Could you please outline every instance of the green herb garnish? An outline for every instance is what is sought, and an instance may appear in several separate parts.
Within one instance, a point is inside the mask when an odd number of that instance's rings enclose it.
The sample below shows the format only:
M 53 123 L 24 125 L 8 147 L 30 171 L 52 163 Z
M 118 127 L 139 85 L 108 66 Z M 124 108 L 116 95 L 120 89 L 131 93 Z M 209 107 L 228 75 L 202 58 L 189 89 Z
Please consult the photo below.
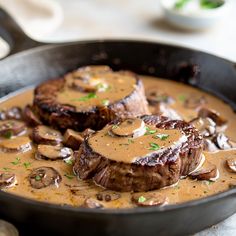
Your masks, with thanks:
M 70 158 L 69 160 L 65 160 L 65 163 L 69 165 L 73 165 L 73 162 Z
M 71 180 L 72 179 L 75 177 L 73 174 L 69 174 L 68 173 L 64 174 L 64 176 Z
M 162 141 L 166 140 L 169 136 L 168 134 L 158 134 L 152 137 L 157 138 L 158 138 L 162 140 Z
M 153 130 L 148 127 L 146 127 L 146 131 L 145 135 L 153 134 L 157 132 L 157 130 Z
M 104 99 L 103 98 L 102 103 L 104 106 L 108 106 L 110 102 L 109 101 L 108 99 Z
M 24 162 L 23 164 L 26 169 L 28 169 L 31 165 L 31 163 L 29 162 Z
M 36 174 L 35 179 L 36 181 L 40 181 L 41 180 L 41 176 L 37 175 Z
M 12 162 L 11 163 L 11 164 L 16 165 L 18 165 L 20 162 L 20 158 L 18 157 L 16 157 L 16 160 Z
M 220 0 L 200 0 L 200 6 L 205 9 L 212 9 L 217 8 L 223 5 L 224 3 L 224 1 Z
M 182 94 L 178 96 L 178 100 L 182 102 L 184 102 L 186 100 L 186 96 Z
M 158 144 L 154 143 L 149 143 L 150 147 L 147 149 L 152 150 L 156 150 L 160 149 L 160 146 Z
M 5 171 L 11 171 L 13 169 L 6 167 L 1 168 Z
M 181 9 L 191 0 L 180 0 L 176 1 L 176 2 L 174 6 L 175 9 Z
M 118 125 L 113 125 L 111 129 L 113 130 L 118 128 Z
M 12 135 L 13 137 L 13 133 L 10 129 L 9 131 L 7 131 L 4 135 L 5 138 L 10 139 L 11 139 Z
M 98 83 L 96 86 L 97 89 L 101 91 L 106 91 L 110 89 L 110 86 L 105 83 Z
M 89 93 L 88 95 L 78 98 L 70 100 L 72 101 L 88 101 L 90 99 L 97 98 L 97 95 L 94 93 Z
M 142 203 L 146 201 L 146 198 L 144 196 L 140 196 L 138 199 L 138 203 Z
M 132 139 L 128 139 L 128 144 L 134 143 L 134 140 Z

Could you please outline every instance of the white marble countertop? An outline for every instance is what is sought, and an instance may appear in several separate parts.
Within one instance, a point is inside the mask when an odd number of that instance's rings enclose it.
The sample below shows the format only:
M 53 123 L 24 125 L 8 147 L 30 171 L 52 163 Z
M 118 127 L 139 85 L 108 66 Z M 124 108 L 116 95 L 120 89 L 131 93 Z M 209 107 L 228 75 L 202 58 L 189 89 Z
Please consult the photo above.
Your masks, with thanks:
M 231 8 L 229 14 L 215 27 L 206 31 L 198 32 L 192 32 L 179 30 L 169 25 L 163 20 L 162 13 L 158 0 L 65 0 L 56 0 L 61 6 L 63 10 L 64 18 L 57 29 L 45 32 L 45 28 L 43 24 L 47 25 L 47 21 L 41 22 L 40 26 L 36 18 L 34 26 L 34 21 L 28 22 L 19 12 L 19 8 L 17 14 L 13 14 L 17 20 L 24 29 L 31 37 L 40 41 L 54 42 L 73 41 L 84 39 L 101 38 L 122 38 L 145 39 L 162 42 L 181 45 L 209 52 L 213 54 L 218 55 L 236 62 L 236 0 L 231 0 Z M 215 236 L 225 235 L 230 236 L 236 235 L 236 214 L 225 221 L 211 228 L 197 234 L 199 236 Z M 5 0 L 0 0 L 0 4 L 6 3 Z M 7 0 L 11 3 L 18 0 Z M 0 51 L 3 50 L 0 46 Z

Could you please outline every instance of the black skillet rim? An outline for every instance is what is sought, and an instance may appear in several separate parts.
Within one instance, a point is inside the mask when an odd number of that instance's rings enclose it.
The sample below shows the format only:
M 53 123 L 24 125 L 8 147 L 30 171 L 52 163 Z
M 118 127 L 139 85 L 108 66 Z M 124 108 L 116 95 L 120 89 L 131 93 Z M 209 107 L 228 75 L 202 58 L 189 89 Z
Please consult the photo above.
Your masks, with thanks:
M 131 214 L 140 214 L 162 212 L 166 212 L 186 208 L 197 206 L 201 204 L 205 204 L 209 202 L 217 201 L 219 199 L 225 198 L 232 195 L 236 194 L 236 187 L 213 195 L 195 200 L 190 201 L 178 204 L 167 205 L 162 207 L 149 207 L 145 208 L 139 207 L 130 208 L 106 209 L 90 209 L 78 207 L 78 208 L 72 206 L 66 205 L 54 204 L 22 197 L 18 195 L 2 191 L 0 191 L 0 197 L 9 199 L 30 206 L 40 207 L 58 211 L 65 211 L 77 213 L 102 214 L 108 215 L 112 214 L 116 215 Z M 61 44 L 45 45 L 23 51 L 9 56 L 3 59 L 2 62 L 12 58 L 13 57 L 18 57 L 27 54 L 33 53 L 39 51 L 43 49 L 45 50 L 59 46 L 63 46 L 80 44 L 101 43 L 132 43 L 157 44 L 165 46 L 169 46 L 174 47 L 179 49 L 188 50 L 201 53 L 207 55 L 216 57 L 235 66 L 236 64 L 229 60 L 210 53 L 204 52 L 200 50 L 190 48 L 176 45 L 170 43 L 166 44 L 161 42 L 155 42 L 151 40 L 122 39 L 96 39 L 92 40 L 82 40 L 78 42 L 66 43 Z M 27 90 L 35 86 L 26 86 L 26 87 L 16 90 L 0 98 L 0 102 L 1 102 Z M 211 91 L 205 90 L 206 92 L 213 93 L 213 95 L 221 99 L 226 100 L 223 96 L 218 96 L 218 94 Z M 233 110 L 231 102 L 226 101 L 230 105 Z M 201 87 L 200 89 L 204 91 Z

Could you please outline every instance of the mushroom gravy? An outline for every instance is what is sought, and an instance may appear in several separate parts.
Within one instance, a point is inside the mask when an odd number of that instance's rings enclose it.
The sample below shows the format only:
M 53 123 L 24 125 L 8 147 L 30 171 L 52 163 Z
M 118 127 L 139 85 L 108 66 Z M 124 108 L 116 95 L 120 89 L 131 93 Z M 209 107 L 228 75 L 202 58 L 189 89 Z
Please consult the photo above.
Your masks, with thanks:
M 61 160 L 48 160 L 41 158 L 35 158 L 35 153 L 38 146 L 32 142 L 32 128 L 28 128 L 15 136 L 7 133 L 0 141 L 0 173 L 9 174 L 8 178 L 11 183 L 7 188 L 3 188 L 5 182 L 0 181 L 0 185 L 3 191 L 15 194 L 32 199 L 58 204 L 68 204 L 76 207 L 83 206 L 88 207 L 129 208 L 138 205 L 145 206 L 145 202 L 154 202 L 148 197 L 156 198 L 157 203 L 161 197 L 162 203 L 174 204 L 188 201 L 204 197 L 227 190 L 231 186 L 236 186 L 236 174 L 229 168 L 229 164 L 235 165 L 235 161 L 229 162 L 236 158 L 236 150 L 234 149 L 213 151 L 213 152 L 204 151 L 205 163 L 209 162 L 217 166 L 219 177 L 216 181 L 206 180 L 197 180 L 188 177 L 180 180 L 175 186 L 171 186 L 166 188 L 145 193 L 123 193 L 106 190 L 96 185 L 91 181 L 86 181 L 78 180 L 73 173 L 72 168 L 72 160 L 69 158 L 61 158 Z M 198 116 L 199 107 L 203 106 L 216 111 L 227 118 L 227 127 L 225 134 L 232 140 L 236 140 L 236 115 L 229 106 L 216 97 L 189 86 L 171 81 L 142 76 L 142 80 L 144 84 L 150 105 L 151 112 L 155 113 L 162 112 L 163 114 L 175 117 L 180 117 L 187 121 L 191 121 Z M 50 174 L 54 176 L 56 184 L 41 188 L 31 187 L 30 182 L 32 175 L 32 170 L 41 167 L 52 167 Z M 23 108 L 33 100 L 33 90 L 29 90 L 8 99 L 0 104 L 0 109 L 7 109 L 17 106 Z M 40 174 L 36 173 L 33 177 L 34 182 L 40 181 Z M 13 172 L 16 178 L 17 184 L 13 185 L 15 180 L 12 176 Z M 154 93 L 159 90 L 159 94 Z M 43 174 L 44 168 L 40 173 Z M 59 172 L 60 177 L 56 176 Z M 224 126 L 220 126 L 222 130 Z

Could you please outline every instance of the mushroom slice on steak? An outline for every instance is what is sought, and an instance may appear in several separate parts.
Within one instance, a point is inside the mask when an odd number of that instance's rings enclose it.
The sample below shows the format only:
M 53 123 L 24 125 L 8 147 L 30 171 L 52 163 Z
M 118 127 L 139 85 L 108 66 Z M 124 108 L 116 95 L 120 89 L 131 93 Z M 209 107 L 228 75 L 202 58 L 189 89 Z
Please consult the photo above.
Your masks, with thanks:
M 4 173 L 0 173 L 0 189 L 8 188 L 13 186 L 15 185 L 17 181 L 16 182 L 16 178 L 15 174 L 11 173 L 7 173 L 3 172 Z
M 52 160 L 52 161 L 60 159 L 68 159 L 72 158 L 73 153 L 72 149 L 65 147 L 56 146 L 48 145 L 38 145 L 38 148 L 36 153 L 35 154 L 35 158 L 39 160 L 45 159 L 46 160 Z
M 23 117 L 27 124 L 31 126 L 35 126 L 40 125 L 43 123 L 40 120 L 33 111 L 31 106 L 29 105 L 27 105 L 24 109 L 23 113 Z
M 168 199 L 167 197 L 162 195 L 158 193 L 154 193 L 150 192 L 151 193 L 142 193 L 144 194 L 136 193 L 132 194 L 132 201 L 138 206 L 146 207 L 151 206 L 162 206 L 167 204 L 168 203 Z
M 31 139 L 30 141 L 29 137 L 24 136 L 20 136 L 15 138 L 9 139 L 7 139 L 0 142 L 0 150 L 4 152 L 25 152 L 30 150 L 31 148 Z
M 85 198 L 84 205 L 83 203 L 82 207 L 91 208 L 102 208 L 104 207 L 102 203 L 97 200 L 93 198 L 87 198 L 86 200 Z
M 121 196 L 122 195 L 118 193 L 113 191 L 105 190 L 106 191 L 102 191 L 96 194 L 96 196 L 97 200 L 101 201 L 105 201 L 107 202 L 116 200 L 120 198 Z
M 78 150 L 80 146 L 84 139 L 83 135 L 82 135 L 79 133 L 71 129 L 67 129 L 64 135 L 64 142 L 65 146 L 72 148 L 74 150 Z
M 0 112 L 0 120 L 5 120 L 9 119 L 20 120 L 22 119 L 22 109 L 19 107 L 13 107 L 7 110 L 4 110 Z
M 216 124 L 212 119 L 207 117 L 205 118 L 198 117 L 200 118 L 196 118 L 189 122 L 191 123 L 191 124 L 195 126 L 195 127 L 200 133 L 203 137 L 208 137 L 213 135 L 214 133 L 215 135 L 216 129 Z
M 231 157 L 226 160 L 226 163 L 229 168 L 231 171 L 236 173 L 236 156 L 232 157 Z
M 143 120 L 138 118 L 131 118 L 127 119 L 118 124 L 112 126 L 110 134 L 111 133 L 114 135 L 122 137 L 131 137 L 135 138 L 143 135 L 146 133 L 146 129 L 145 124 Z
M 147 90 L 146 95 L 148 102 L 151 105 L 155 105 L 159 103 L 161 103 L 170 104 L 174 102 L 174 99 L 168 95 L 168 94 L 161 91 L 157 88 L 152 88 Z
M 39 125 L 33 129 L 32 136 L 33 141 L 38 144 L 56 145 L 61 144 L 63 140 L 63 137 L 60 132 L 47 126 L 41 125 Z
M 206 180 L 215 181 L 219 176 L 219 172 L 216 166 L 216 165 L 213 164 L 209 162 L 207 162 L 202 168 L 190 174 L 190 177 L 194 179 L 201 180 Z
M 184 107 L 190 109 L 197 109 L 204 105 L 206 102 L 206 101 L 205 97 L 201 96 L 202 97 L 196 96 L 189 96 L 184 102 Z
M 31 187 L 36 188 L 34 189 L 39 189 L 47 187 L 51 185 L 55 185 L 57 188 L 62 179 L 61 176 L 58 171 L 51 167 L 40 167 L 35 169 L 34 169 L 28 177 Z
M 201 108 L 198 113 L 198 117 L 207 118 L 207 117 L 212 119 L 215 122 L 217 126 L 222 126 L 226 125 L 227 121 L 224 117 L 223 117 L 217 112 L 211 109 L 205 108 Z
M 14 135 L 17 135 L 23 132 L 26 128 L 25 123 L 20 121 L 14 120 L 7 120 L 3 121 L 0 121 L 0 136 L 4 137 L 9 138 Z
M 236 146 L 235 145 L 231 140 L 230 142 L 230 140 L 224 133 L 217 133 L 216 136 L 214 136 L 212 140 L 219 149 L 224 150 L 230 149 Z

